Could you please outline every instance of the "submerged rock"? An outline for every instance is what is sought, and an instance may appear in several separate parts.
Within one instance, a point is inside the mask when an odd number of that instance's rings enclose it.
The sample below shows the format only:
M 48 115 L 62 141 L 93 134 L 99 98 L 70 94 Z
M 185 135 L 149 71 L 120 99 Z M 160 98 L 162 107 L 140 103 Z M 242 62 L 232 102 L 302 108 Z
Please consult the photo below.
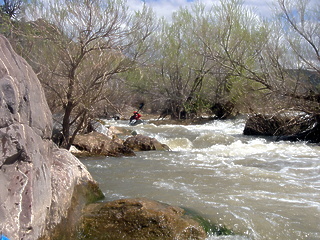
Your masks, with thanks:
M 144 239 L 157 239 L 166 240 L 179 239 L 183 240 L 188 239 L 206 239 L 206 233 L 202 226 L 185 213 L 183 209 L 142 198 L 136 199 L 124 199 L 106 203 L 98 203 L 88 205 L 84 213 L 80 230 L 81 239 L 131 239 L 137 240 Z
M 0 154 L 0 230 L 10 239 L 46 239 L 50 239 L 59 225 L 75 213 L 82 209 L 85 204 L 95 198 L 103 197 L 94 180 L 81 162 L 66 150 L 59 149 L 51 140 L 52 126 L 52 117 L 39 81 L 32 69 L 27 62 L 15 53 L 7 40 L 0 34 L 0 135 L 1 139 Z M 76 190 L 81 188 L 81 191 Z
M 154 138 L 149 137 L 141 135 L 142 134 L 137 134 L 137 135 L 127 138 L 124 143 L 125 146 L 133 150 L 134 151 L 141 151 L 160 150 L 170 150 L 170 149 L 167 145 L 163 144 L 162 144 L 157 140 Z

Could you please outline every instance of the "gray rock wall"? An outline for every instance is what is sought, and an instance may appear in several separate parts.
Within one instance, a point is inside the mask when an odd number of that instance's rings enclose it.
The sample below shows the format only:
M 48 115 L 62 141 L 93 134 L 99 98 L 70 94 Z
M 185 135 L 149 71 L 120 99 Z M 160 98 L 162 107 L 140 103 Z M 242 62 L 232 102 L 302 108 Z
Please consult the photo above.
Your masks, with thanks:
M 0 34 L 0 231 L 12 240 L 19 239 L 37 239 L 43 236 L 49 240 L 50 232 L 64 219 L 68 216 L 70 208 L 74 203 L 74 191 L 75 187 L 95 182 L 81 162 L 67 151 L 59 149 L 51 140 L 52 126 L 52 116 L 47 104 L 44 93 L 37 77 L 26 61 L 15 53 L 7 40 Z

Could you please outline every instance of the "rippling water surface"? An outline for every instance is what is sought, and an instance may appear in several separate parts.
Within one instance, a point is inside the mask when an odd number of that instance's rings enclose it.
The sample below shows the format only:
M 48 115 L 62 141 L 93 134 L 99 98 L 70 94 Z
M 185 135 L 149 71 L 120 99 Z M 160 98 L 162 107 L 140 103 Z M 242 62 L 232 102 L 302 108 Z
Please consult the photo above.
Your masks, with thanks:
M 237 235 L 230 237 L 212 237 L 208 239 L 309 239 L 320 239 L 320 146 L 303 143 L 275 142 L 270 139 L 242 136 L 245 120 L 229 120 L 227 121 L 216 121 L 203 125 L 184 126 L 180 125 L 168 125 L 156 126 L 152 124 L 147 124 L 130 127 L 124 122 L 109 121 L 108 124 L 136 130 L 139 134 L 154 137 L 161 142 L 166 144 L 173 150 L 169 152 L 152 151 L 148 152 L 139 152 L 135 157 L 87 159 L 82 160 L 100 186 L 106 196 L 106 201 L 124 198 L 145 197 L 174 205 L 190 208 L 196 210 L 213 223 L 224 225 L 234 230 Z

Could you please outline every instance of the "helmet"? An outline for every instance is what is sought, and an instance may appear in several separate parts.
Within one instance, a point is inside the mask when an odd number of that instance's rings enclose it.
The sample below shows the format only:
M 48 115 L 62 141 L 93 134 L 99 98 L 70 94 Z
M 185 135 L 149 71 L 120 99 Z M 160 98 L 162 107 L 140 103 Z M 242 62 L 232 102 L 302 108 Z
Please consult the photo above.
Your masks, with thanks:
M 139 112 L 135 111 L 133 113 L 135 114 Z

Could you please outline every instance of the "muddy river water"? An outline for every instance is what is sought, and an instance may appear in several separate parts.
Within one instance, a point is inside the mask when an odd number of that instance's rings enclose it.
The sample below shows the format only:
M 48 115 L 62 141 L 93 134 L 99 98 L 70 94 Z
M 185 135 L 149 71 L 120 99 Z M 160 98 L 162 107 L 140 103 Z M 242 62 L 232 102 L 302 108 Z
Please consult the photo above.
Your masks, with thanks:
M 242 135 L 245 123 L 244 119 L 237 120 L 215 121 L 202 125 L 163 125 L 145 124 L 132 127 L 122 121 L 109 121 L 108 125 L 125 127 L 147 136 L 154 137 L 159 141 L 168 145 L 173 150 L 167 152 L 161 151 L 139 152 L 136 157 L 81 159 L 100 186 L 106 197 L 105 201 L 126 198 L 146 197 L 154 200 L 195 210 L 214 224 L 220 224 L 232 229 L 237 234 L 229 237 L 221 237 L 211 236 L 207 239 L 279 239 L 283 240 L 304 239 L 320 239 L 320 146 L 305 143 L 277 142 L 271 139 L 252 137 Z

